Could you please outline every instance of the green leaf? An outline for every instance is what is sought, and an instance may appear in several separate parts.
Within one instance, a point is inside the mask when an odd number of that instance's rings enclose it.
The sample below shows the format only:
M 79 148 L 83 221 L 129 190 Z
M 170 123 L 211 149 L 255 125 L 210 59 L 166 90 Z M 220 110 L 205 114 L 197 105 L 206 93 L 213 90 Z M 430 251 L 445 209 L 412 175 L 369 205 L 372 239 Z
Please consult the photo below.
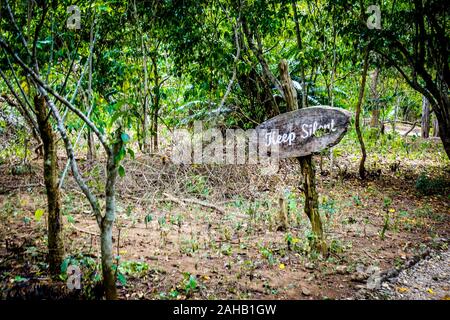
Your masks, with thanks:
M 28 279 L 23 277 L 19 275 L 17 276 L 15 276 L 14 281 L 15 282 L 24 282 L 28 280 Z
M 121 148 L 118 154 L 115 156 L 115 160 L 116 164 L 117 164 L 125 158 L 126 154 L 126 152 L 124 148 Z
M 67 258 L 62 262 L 61 267 L 61 273 L 64 274 L 67 272 L 67 269 L 69 265 L 71 259 L 69 258 L 71 257 Z
M 109 123 L 109 126 L 112 126 L 113 123 L 117 121 L 116 120 L 122 115 L 122 112 L 118 111 L 114 112 L 114 113 Z
M 118 170 L 118 172 L 120 176 L 120 177 L 124 177 L 125 175 L 125 168 L 124 170 L 123 166 L 120 166 Z
M 151 222 L 153 220 L 153 216 L 151 214 L 147 214 L 145 217 L 144 221 L 145 223 L 146 228 L 147 228 L 147 224 Z
M 131 149 L 129 149 L 127 150 L 130 155 L 132 159 L 135 159 L 135 154 L 133 150 Z
M 119 272 L 117 276 L 118 279 L 120 283 L 124 286 L 127 284 L 127 281 L 125 276 L 120 272 Z
M 36 221 L 40 221 L 44 213 L 44 210 L 42 209 L 37 209 L 35 212 L 35 219 Z

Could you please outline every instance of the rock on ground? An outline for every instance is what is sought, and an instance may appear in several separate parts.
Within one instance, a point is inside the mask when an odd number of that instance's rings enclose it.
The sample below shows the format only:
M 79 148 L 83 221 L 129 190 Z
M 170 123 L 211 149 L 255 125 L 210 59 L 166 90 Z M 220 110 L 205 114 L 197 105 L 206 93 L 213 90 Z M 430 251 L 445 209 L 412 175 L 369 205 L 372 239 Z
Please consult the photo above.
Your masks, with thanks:
M 401 271 L 397 277 L 390 279 L 382 284 L 382 288 L 378 290 L 378 294 L 379 298 L 394 300 L 450 300 L 450 249 L 443 251 L 437 251 L 433 252 L 425 259 L 420 261 L 409 269 Z

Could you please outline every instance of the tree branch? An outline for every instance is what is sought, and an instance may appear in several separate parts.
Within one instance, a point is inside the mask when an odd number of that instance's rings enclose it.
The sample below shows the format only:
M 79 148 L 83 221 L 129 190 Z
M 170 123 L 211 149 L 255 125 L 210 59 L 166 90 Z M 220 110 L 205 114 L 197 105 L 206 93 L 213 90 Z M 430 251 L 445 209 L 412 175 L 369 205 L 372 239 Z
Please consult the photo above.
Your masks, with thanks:
M 100 207 L 98 201 L 85 182 L 79 171 L 78 167 L 71 142 L 68 136 L 63 122 L 60 114 L 57 108 L 53 102 L 49 97 L 46 89 L 41 86 L 37 84 L 38 91 L 39 91 L 46 101 L 47 104 L 51 110 L 55 119 L 56 119 L 58 131 L 59 131 L 64 142 L 65 149 L 71 164 L 72 173 L 77 183 L 84 194 L 88 200 L 91 206 L 96 217 L 97 221 L 100 225 L 102 218 Z
M 106 142 L 104 137 L 97 128 L 88 117 L 65 98 L 61 96 L 57 93 L 50 87 L 31 69 L 23 62 L 17 54 L 13 52 L 10 46 L 0 37 L 0 44 L 6 51 L 12 55 L 15 60 L 28 74 L 32 76 L 33 80 L 43 89 L 49 93 L 66 106 L 86 123 L 91 130 L 96 134 L 99 140 L 108 154 L 110 154 L 111 150 Z
M 6 0 L 6 4 L 7 10 L 9 14 L 11 21 L 15 28 L 29 56 L 31 57 L 32 55 L 28 47 L 28 44 L 22 33 L 19 28 L 16 22 L 10 6 L 8 0 Z

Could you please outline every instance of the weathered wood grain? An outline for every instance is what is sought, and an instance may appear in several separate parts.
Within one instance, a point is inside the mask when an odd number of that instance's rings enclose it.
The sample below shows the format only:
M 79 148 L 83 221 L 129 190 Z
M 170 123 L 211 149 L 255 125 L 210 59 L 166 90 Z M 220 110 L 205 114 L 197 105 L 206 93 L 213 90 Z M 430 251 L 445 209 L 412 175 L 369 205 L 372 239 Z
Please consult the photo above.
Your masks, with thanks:
M 297 110 L 279 115 L 263 123 L 256 128 L 258 131 L 265 130 L 263 135 L 265 138 L 258 143 L 265 143 L 269 148 L 278 143 L 278 154 L 279 158 L 287 158 L 304 156 L 320 152 L 324 149 L 338 144 L 347 131 L 351 117 L 351 113 L 343 109 L 329 107 L 327 106 L 316 106 Z

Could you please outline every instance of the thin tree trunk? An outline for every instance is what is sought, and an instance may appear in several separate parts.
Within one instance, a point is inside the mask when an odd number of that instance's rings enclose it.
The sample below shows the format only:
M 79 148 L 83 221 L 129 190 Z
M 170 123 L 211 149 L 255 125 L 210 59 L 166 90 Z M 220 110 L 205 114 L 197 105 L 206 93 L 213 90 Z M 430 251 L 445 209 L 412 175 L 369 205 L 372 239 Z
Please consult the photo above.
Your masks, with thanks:
M 147 152 L 148 143 L 147 142 L 148 120 L 148 104 L 149 98 L 148 100 L 149 95 L 148 86 L 148 71 L 146 49 L 144 43 L 144 38 L 142 35 L 141 42 L 142 51 L 143 59 L 144 83 L 144 99 L 143 114 L 142 143 L 142 150 L 144 153 Z
M 153 104 L 152 127 L 152 143 L 154 152 L 158 152 L 158 122 L 160 103 L 160 82 L 157 63 L 157 59 L 155 55 L 152 56 L 152 61 L 154 77 L 154 89 Z
M 315 166 L 311 155 L 307 156 L 298 158 L 301 166 L 302 174 L 304 178 L 303 186 L 305 195 L 305 212 L 309 219 L 311 223 L 312 231 L 314 236 L 313 245 L 315 249 L 322 253 L 325 256 L 327 253 L 327 245 L 323 233 L 323 228 L 318 206 L 318 194 L 316 188 L 315 170 Z
M 92 131 L 89 128 L 88 130 L 87 137 L 88 147 L 87 160 L 91 162 L 92 161 L 96 159 L 96 154 L 95 150 L 94 139 Z
M 400 105 L 401 99 L 400 94 L 397 98 L 395 107 L 394 116 L 394 120 L 392 126 L 392 130 L 394 134 L 396 131 L 396 124 L 398 120 L 398 112 Z
M 305 213 L 308 217 L 311 223 L 312 231 L 315 236 L 314 243 L 315 249 L 325 255 L 327 254 L 327 245 L 324 237 L 321 218 L 318 209 L 318 196 L 316 188 L 314 163 L 311 155 L 304 157 L 299 157 L 298 160 L 300 162 L 302 173 L 304 179 L 303 186 L 305 197 Z M 303 46 L 299 25 L 296 4 L 294 0 L 291 2 L 293 9 L 296 28 L 297 42 L 298 49 L 301 51 Z M 307 90 L 306 86 L 304 66 L 301 64 L 302 88 L 302 108 L 306 108 L 308 106 L 307 97 Z M 287 65 L 284 68 L 283 61 L 280 65 L 280 72 L 283 84 L 290 78 Z M 294 110 L 298 109 L 298 101 L 296 99 L 291 101 L 286 100 L 288 106 L 288 110 Z M 290 84 L 292 86 L 291 81 Z
M 115 159 L 116 156 L 122 147 L 122 143 L 121 142 L 114 144 L 112 151 L 108 153 L 107 164 L 107 180 L 105 189 L 106 203 L 106 210 L 105 215 L 102 219 L 100 229 L 101 227 L 101 257 L 103 277 L 103 287 L 104 285 L 106 299 L 111 300 L 117 299 L 116 276 L 114 266 L 112 235 L 113 227 L 116 215 L 115 190 L 115 186 L 118 173 L 118 165 Z M 120 136 L 117 141 L 121 141 Z M 122 130 L 118 130 L 119 133 Z
M 39 130 L 44 149 L 44 179 L 46 188 L 48 208 L 48 257 L 49 269 L 52 276 L 56 276 L 60 274 L 60 267 L 63 260 L 64 252 L 63 238 L 62 235 L 63 227 L 61 213 L 61 209 L 60 194 L 58 186 L 58 174 L 57 149 L 55 137 L 51 126 L 49 122 L 48 112 L 45 106 L 45 101 L 44 97 L 36 95 L 34 98 L 34 103 L 36 111 Z
M 421 137 L 425 139 L 429 138 L 430 126 L 430 106 L 429 102 L 425 96 L 422 96 L 422 108 L 421 127 Z
M 439 124 L 437 120 L 437 118 L 435 115 L 433 118 L 433 137 L 439 137 Z
M 316 188 L 315 174 L 315 169 L 312 157 L 312 155 L 300 157 L 298 159 L 300 163 L 304 181 L 303 182 L 305 198 L 305 212 L 311 223 L 314 240 L 312 244 L 315 249 L 325 255 L 327 254 L 327 246 L 324 238 L 322 224 L 318 207 L 318 196 Z M 281 85 L 283 89 L 288 111 L 292 111 L 298 109 L 298 102 L 295 88 L 293 87 L 286 60 L 282 60 L 279 65 L 281 80 Z
M 378 128 L 380 125 L 380 111 L 378 103 L 379 97 L 377 87 L 379 75 L 379 68 L 377 67 L 373 72 L 371 75 L 371 80 L 370 87 L 371 91 L 370 93 L 370 97 L 373 103 L 372 115 L 370 125 L 373 128 Z
M 358 100 L 356 108 L 355 127 L 360 145 L 361 146 L 362 156 L 359 167 L 359 174 L 361 179 L 364 179 L 366 174 L 365 166 L 365 162 L 367 157 L 365 146 L 362 135 L 360 125 L 360 119 L 361 109 L 364 97 L 368 67 L 369 54 L 370 50 L 368 44 L 365 51 L 363 71 L 361 77 L 361 83 Z
M 302 49 L 302 39 L 298 20 L 298 16 L 296 2 L 295 0 L 291 0 L 293 1 L 291 2 L 294 14 L 294 18 L 296 34 L 298 48 L 300 52 Z M 307 93 L 307 88 L 305 74 L 305 70 L 303 62 L 300 64 L 300 68 L 302 87 L 302 107 L 305 108 L 308 106 Z
M 88 161 L 92 161 L 96 158 L 94 145 L 93 134 L 92 132 L 89 128 L 87 134 L 88 150 L 87 159 Z M 93 102 L 92 81 L 92 64 L 93 54 L 90 54 L 88 60 L 89 58 L 89 65 L 88 86 L 88 100 L 90 105 L 93 106 Z M 94 35 L 94 24 L 93 22 L 91 27 L 90 34 L 90 48 L 93 47 Z

